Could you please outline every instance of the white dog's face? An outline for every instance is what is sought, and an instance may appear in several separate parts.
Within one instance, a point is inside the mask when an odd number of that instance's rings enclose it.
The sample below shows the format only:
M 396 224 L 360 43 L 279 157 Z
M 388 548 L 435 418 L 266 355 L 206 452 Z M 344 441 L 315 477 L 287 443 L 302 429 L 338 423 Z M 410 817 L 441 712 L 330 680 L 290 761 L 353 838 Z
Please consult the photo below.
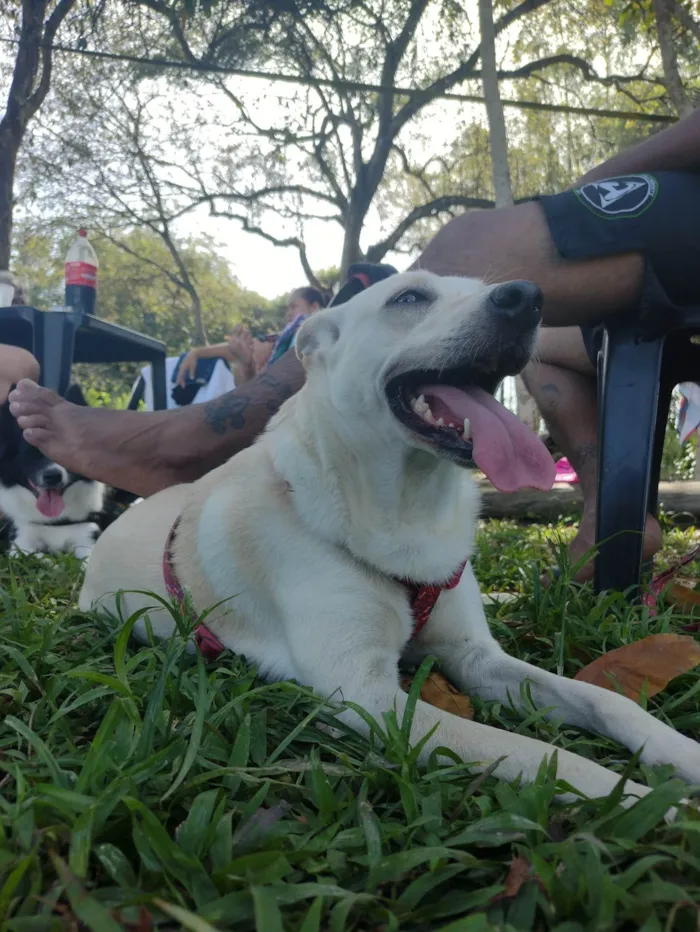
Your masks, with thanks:
M 374 422 L 382 431 L 407 443 L 468 466 L 475 462 L 489 475 L 489 463 L 494 469 L 496 486 L 506 489 L 511 483 L 505 479 L 499 461 L 520 456 L 533 457 L 535 436 L 493 399 L 493 392 L 505 376 L 520 373 L 534 351 L 541 315 L 541 293 L 533 283 L 520 281 L 488 286 L 475 279 L 444 277 L 417 271 L 392 276 L 355 296 L 346 304 L 320 312 L 302 325 L 297 342 L 297 352 L 315 386 L 315 398 L 326 397 L 340 418 Z

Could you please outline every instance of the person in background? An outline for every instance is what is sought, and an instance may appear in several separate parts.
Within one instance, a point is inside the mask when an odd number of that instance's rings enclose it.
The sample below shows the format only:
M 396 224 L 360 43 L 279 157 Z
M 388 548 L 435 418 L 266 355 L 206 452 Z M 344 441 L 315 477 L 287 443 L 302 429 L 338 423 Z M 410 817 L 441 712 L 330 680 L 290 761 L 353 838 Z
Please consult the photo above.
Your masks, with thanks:
M 188 377 L 194 378 L 198 362 L 203 359 L 224 358 L 232 365 L 237 386 L 252 379 L 277 360 L 293 345 L 297 330 L 306 318 L 325 306 L 326 300 L 320 291 L 312 287 L 300 287 L 289 294 L 285 315 L 285 327 L 277 337 L 260 339 L 252 335 L 248 328 L 241 324 L 234 327 L 226 343 L 191 349 L 179 366 L 177 384 L 184 387 Z

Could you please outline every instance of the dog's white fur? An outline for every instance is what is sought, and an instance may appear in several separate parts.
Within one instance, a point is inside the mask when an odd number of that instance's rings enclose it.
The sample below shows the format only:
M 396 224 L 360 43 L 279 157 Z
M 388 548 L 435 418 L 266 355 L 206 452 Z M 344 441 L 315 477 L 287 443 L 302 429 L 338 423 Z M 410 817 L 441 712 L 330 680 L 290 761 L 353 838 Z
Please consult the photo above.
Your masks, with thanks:
M 411 642 L 412 618 L 405 589 L 392 576 L 431 582 L 448 579 L 472 549 L 478 510 L 477 492 L 467 470 L 433 452 L 391 414 L 383 388 L 388 373 L 440 367 L 487 344 L 493 328 L 484 309 L 490 288 L 475 280 L 442 278 L 416 271 L 388 279 L 357 296 L 348 304 L 319 313 L 301 328 L 297 350 L 307 371 L 306 386 L 280 409 L 260 441 L 199 481 L 164 490 L 123 515 L 101 537 L 90 560 L 80 602 L 82 610 L 98 604 L 115 612 L 117 590 L 149 590 L 166 596 L 161 567 L 164 543 L 175 518 L 182 517 L 175 549 L 175 567 L 199 611 L 225 601 L 206 621 L 226 646 L 255 662 L 266 678 L 297 678 L 325 697 L 357 702 L 377 718 L 394 707 L 401 716 L 407 701 L 397 682 L 400 656 L 416 661 L 437 654 L 448 677 L 467 694 L 522 706 L 522 684 L 529 683 L 532 699 L 557 719 L 604 735 L 640 753 L 646 764 L 671 763 L 688 782 L 700 782 L 700 746 L 616 693 L 547 673 L 505 654 L 491 636 L 471 565 L 456 588 L 442 593 L 423 633 Z M 422 754 L 444 745 L 481 767 L 504 755 L 495 772 L 503 778 L 533 780 L 543 759 L 556 750 L 545 743 L 458 718 L 418 701 L 411 730 L 414 741 L 435 728 Z M 618 782 L 617 774 L 567 751 L 558 750 L 558 776 L 589 797 L 606 796 Z M 384 307 L 388 298 L 403 289 L 420 287 L 437 296 L 430 309 Z M 156 636 L 169 637 L 174 625 L 168 612 L 154 607 L 149 617 Z M 132 591 L 123 596 L 122 610 L 129 614 L 154 601 Z M 361 730 L 366 726 L 354 712 L 344 711 L 345 718 Z M 628 782 L 630 797 L 645 795 L 647 788 Z M 134 631 L 145 640 L 146 625 L 141 620 Z
M 101 530 L 95 522 L 84 520 L 88 515 L 99 513 L 104 506 L 105 487 L 99 482 L 80 480 L 66 487 L 63 498 L 65 506 L 59 520 L 74 522 L 70 524 L 54 524 L 52 520 L 41 515 L 36 508 L 36 498 L 30 490 L 20 485 L 6 486 L 0 485 L 0 513 L 10 519 L 14 525 L 15 535 L 10 548 L 10 555 L 37 553 L 72 553 L 79 559 L 87 559 L 92 552 L 96 538 Z M 58 469 L 64 474 L 62 486 L 70 480 L 67 471 L 56 463 L 48 463 L 54 470 Z

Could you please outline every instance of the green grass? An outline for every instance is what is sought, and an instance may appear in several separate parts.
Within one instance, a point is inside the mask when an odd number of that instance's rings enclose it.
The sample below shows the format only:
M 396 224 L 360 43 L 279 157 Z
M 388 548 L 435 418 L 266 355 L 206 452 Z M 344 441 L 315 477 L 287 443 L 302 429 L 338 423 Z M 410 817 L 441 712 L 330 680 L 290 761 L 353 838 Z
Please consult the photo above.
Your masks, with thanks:
M 700 816 L 685 811 L 681 822 L 668 826 L 662 815 L 686 790 L 664 770 L 640 770 L 623 749 L 604 739 L 544 721 L 534 708 L 524 723 L 503 706 L 475 702 L 477 719 L 548 740 L 657 787 L 652 794 L 625 813 L 614 799 L 563 806 L 554 800 L 556 786 L 546 772 L 535 785 L 521 789 L 481 775 L 447 754 L 419 767 L 397 721 L 380 722 L 372 743 L 325 726 L 334 719 L 309 691 L 291 683 L 263 685 L 241 661 L 229 659 L 210 667 L 184 651 L 182 639 L 138 650 L 128 641 L 129 624 L 116 631 L 74 609 L 80 572 L 74 560 L 0 559 L 0 932 L 67 930 L 282 930 L 445 930 L 696 930 L 700 897 Z M 495 633 L 511 653 L 569 676 L 600 653 L 655 632 L 680 630 L 685 620 L 665 612 L 652 621 L 617 595 L 595 600 L 589 591 L 559 583 L 547 592 L 537 584 L 540 568 L 555 561 L 570 530 L 491 521 L 481 538 L 475 566 L 485 589 L 521 593 L 516 602 L 491 609 Z M 700 732 L 700 681 L 689 673 L 648 703 L 654 713 L 691 735 Z M 514 861 L 532 870 L 518 891 L 504 884 Z M 670 550 L 687 548 L 690 532 L 673 531 Z

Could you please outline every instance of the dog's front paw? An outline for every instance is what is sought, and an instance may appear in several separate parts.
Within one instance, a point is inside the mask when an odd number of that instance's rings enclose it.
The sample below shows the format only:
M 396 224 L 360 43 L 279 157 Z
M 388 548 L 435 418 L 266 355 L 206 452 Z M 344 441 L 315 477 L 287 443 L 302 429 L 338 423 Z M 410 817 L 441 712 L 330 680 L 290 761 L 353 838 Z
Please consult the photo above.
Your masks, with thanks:
M 657 738 L 650 740 L 644 748 L 641 757 L 642 761 L 649 766 L 657 766 L 665 764 L 673 765 L 679 777 L 691 784 L 700 784 L 700 743 L 693 740 L 669 728 L 661 739 Z
M 92 553 L 94 548 L 86 546 L 77 546 L 73 551 L 73 553 L 78 560 L 84 561 L 88 560 Z

